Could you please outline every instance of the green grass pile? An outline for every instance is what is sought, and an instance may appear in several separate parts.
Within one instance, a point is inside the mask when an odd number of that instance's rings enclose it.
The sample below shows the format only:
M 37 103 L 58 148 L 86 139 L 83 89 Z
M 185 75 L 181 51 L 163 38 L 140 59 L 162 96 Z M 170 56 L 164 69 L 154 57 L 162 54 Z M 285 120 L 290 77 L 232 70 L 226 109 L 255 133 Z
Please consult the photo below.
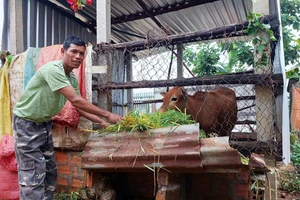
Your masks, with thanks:
M 119 132 L 126 131 L 131 132 L 135 131 L 138 132 L 147 131 L 151 129 L 166 127 L 173 126 L 177 126 L 187 124 L 192 124 L 196 122 L 190 118 L 190 116 L 185 113 L 176 111 L 177 110 L 167 110 L 169 111 L 163 113 L 158 111 L 153 113 L 147 114 L 140 113 L 137 111 L 133 111 L 129 112 L 125 117 L 124 115 L 124 120 L 123 120 L 116 124 L 112 125 L 107 128 L 100 131 L 101 132 Z

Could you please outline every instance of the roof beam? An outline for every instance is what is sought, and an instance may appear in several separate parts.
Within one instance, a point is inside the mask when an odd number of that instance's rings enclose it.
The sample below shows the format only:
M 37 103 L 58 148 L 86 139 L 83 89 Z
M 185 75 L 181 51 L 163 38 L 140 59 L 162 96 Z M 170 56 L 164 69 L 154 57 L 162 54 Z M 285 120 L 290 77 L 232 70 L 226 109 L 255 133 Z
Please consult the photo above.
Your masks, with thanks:
M 246 35 L 244 31 L 247 27 L 250 21 L 245 21 L 238 24 L 233 24 L 229 26 L 221 27 L 216 28 L 208 30 L 203 30 L 192 32 L 174 35 L 172 35 L 165 37 L 150 38 L 146 41 L 144 40 L 127 42 L 115 45 L 114 46 L 115 49 L 124 49 L 137 51 L 142 50 L 149 48 L 167 45 L 172 45 L 176 44 L 180 42 L 185 43 L 189 43 L 198 41 L 201 39 L 202 41 L 207 40 L 219 39 L 223 38 L 236 37 Z M 276 15 L 265 16 L 260 20 L 265 23 L 269 23 L 271 26 L 271 30 L 278 30 L 279 22 Z M 280 36 L 275 34 L 276 37 Z M 147 43 L 147 45 L 144 44 Z
M 185 0 L 184 2 L 175 4 L 173 5 L 162 7 L 157 10 L 155 9 L 151 9 L 147 11 L 145 10 L 142 12 L 137 13 L 119 17 L 113 18 L 111 19 L 111 23 L 114 24 L 115 24 L 142 19 L 150 17 L 155 17 L 155 16 L 167 13 L 184 9 L 208 3 L 211 3 L 216 1 L 218 0 L 189 0 L 191 1 Z
M 155 16 L 152 11 L 149 10 L 143 0 L 136 0 L 138 3 L 143 9 L 146 14 L 154 21 L 157 26 L 161 29 L 168 35 L 170 35 L 169 31 L 166 31 L 168 30 L 164 27 L 163 26 L 155 17 Z

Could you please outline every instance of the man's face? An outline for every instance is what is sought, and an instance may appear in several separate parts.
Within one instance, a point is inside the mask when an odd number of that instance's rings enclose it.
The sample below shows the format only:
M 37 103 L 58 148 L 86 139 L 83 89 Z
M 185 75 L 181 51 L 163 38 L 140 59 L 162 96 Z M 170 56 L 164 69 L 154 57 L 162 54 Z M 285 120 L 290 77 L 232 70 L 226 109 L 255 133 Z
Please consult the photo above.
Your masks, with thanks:
M 62 50 L 62 59 L 64 66 L 72 68 L 78 68 L 81 64 L 83 61 L 85 56 L 85 52 L 86 50 L 85 46 L 79 46 L 72 44 L 71 44 L 69 48 L 66 51 L 63 47 Z

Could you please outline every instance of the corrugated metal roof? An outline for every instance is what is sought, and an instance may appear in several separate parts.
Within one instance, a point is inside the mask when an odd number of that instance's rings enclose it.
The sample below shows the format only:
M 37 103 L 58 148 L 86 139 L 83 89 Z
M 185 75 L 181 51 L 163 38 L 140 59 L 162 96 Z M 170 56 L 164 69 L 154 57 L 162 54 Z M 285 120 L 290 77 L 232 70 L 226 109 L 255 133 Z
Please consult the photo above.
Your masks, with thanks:
M 80 20 L 74 16 L 74 12 L 68 9 L 69 10 L 58 9 L 58 5 L 51 3 L 55 0 L 49 1 L 29 0 L 22 0 L 23 14 L 22 22 L 24 27 L 18 27 L 18 30 L 23 32 L 23 43 L 24 49 L 19 49 L 20 53 L 24 51 L 30 47 L 43 47 L 58 44 L 62 44 L 65 38 L 69 35 L 76 35 L 83 39 L 84 41 L 92 43 L 96 43 L 96 34 L 91 32 L 88 28 L 92 27 L 88 23 Z M 3 33 L 0 33 L 0 36 L 2 36 L 2 49 L 11 50 L 10 37 L 10 32 L 12 27 L 10 27 L 10 10 L 8 1 L 4 1 L 3 4 L 4 12 L 4 16 Z M 86 6 L 85 12 L 92 8 Z M 93 14 L 96 12 L 94 10 Z
M 165 30 L 170 34 L 181 34 L 196 31 L 208 30 L 214 28 L 245 21 L 248 13 L 252 11 L 253 1 L 245 0 L 146 0 L 135 0 L 131 1 L 117 0 L 111 0 L 112 43 L 120 43 L 140 40 L 141 38 L 162 36 L 166 35 Z M 24 14 L 23 22 L 24 38 L 24 48 L 33 47 L 40 47 L 62 43 L 65 37 L 70 34 L 75 34 L 92 44 L 96 43 L 96 25 L 97 1 L 93 0 L 92 5 L 88 5 L 76 13 L 72 10 L 66 0 L 33 0 L 29 1 L 23 0 Z M 8 32 L 3 32 L 3 49 L 9 49 L 9 39 Z M 4 29 L 9 29 L 8 13 L 6 11 Z M 274 14 L 274 9 L 276 2 L 270 0 L 270 13 Z M 36 18 L 41 19 L 45 19 L 47 23 L 41 23 L 44 21 L 39 19 L 39 23 L 34 23 Z M 4 7 L 8 9 L 8 4 L 5 2 Z
M 236 172 L 242 168 L 247 168 L 248 166 L 242 164 L 239 152 L 229 146 L 229 137 L 223 137 L 207 138 L 199 140 L 199 124 L 185 125 L 150 130 L 150 135 L 148 132 L 138 133 L 133 133 L 123 132 L 114 134 L 112 133 L 92 133 L 85 147 L 82 159 L 82 168 L 88 170 L 109 171 L 113 170 L 124 171 L 146 171 L 152 168 L 174 172 L 222 172 L 229 171 Z
M 149 35 L 154 37 L 166 35 L 165 34 L 160 26 L 161 25 L 170 32 L 167 34 L 179 34 L 201 30 L 206 30 L 218 27 L 222 27 L 227 25 L 241 22 L 246 20 L 246 17 L 252 8 L 252 1 L 246 0 L 223 0 L 219 1 L 209 0 L 152 0 L 147 1 L 137 0 L 133 1 L 111 0 L 112 33 L 112 39 L 114 43 L 119 43 L 138 40 Z M 78 12 L 78 13 L 86 18 L 92 25 L 96 26 L 96 5 L 97 1 L 94 0 L 92 5 L 88 5 Z M 69 7 L 65 0 L 59 0 L 59 2 L 67 7 Z

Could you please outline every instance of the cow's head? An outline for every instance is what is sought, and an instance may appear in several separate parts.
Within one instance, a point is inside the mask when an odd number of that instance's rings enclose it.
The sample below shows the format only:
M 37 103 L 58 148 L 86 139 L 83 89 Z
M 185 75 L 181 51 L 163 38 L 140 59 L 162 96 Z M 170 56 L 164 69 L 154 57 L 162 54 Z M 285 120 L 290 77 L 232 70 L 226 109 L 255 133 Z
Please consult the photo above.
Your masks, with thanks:
M 173 109 L 177 110 L 179 109 L 182 111 L 184 111 L 185 105 L 187 98 L 188 95 L 187 94 L 182 88 L 178 87 L 174 87 L 169 91 L 166 93 L 167 92 L 163 92 L 159 93 L 163 96 L 163 104 L 159 109 L 160 112 L 165 112 L 169 109 Z

